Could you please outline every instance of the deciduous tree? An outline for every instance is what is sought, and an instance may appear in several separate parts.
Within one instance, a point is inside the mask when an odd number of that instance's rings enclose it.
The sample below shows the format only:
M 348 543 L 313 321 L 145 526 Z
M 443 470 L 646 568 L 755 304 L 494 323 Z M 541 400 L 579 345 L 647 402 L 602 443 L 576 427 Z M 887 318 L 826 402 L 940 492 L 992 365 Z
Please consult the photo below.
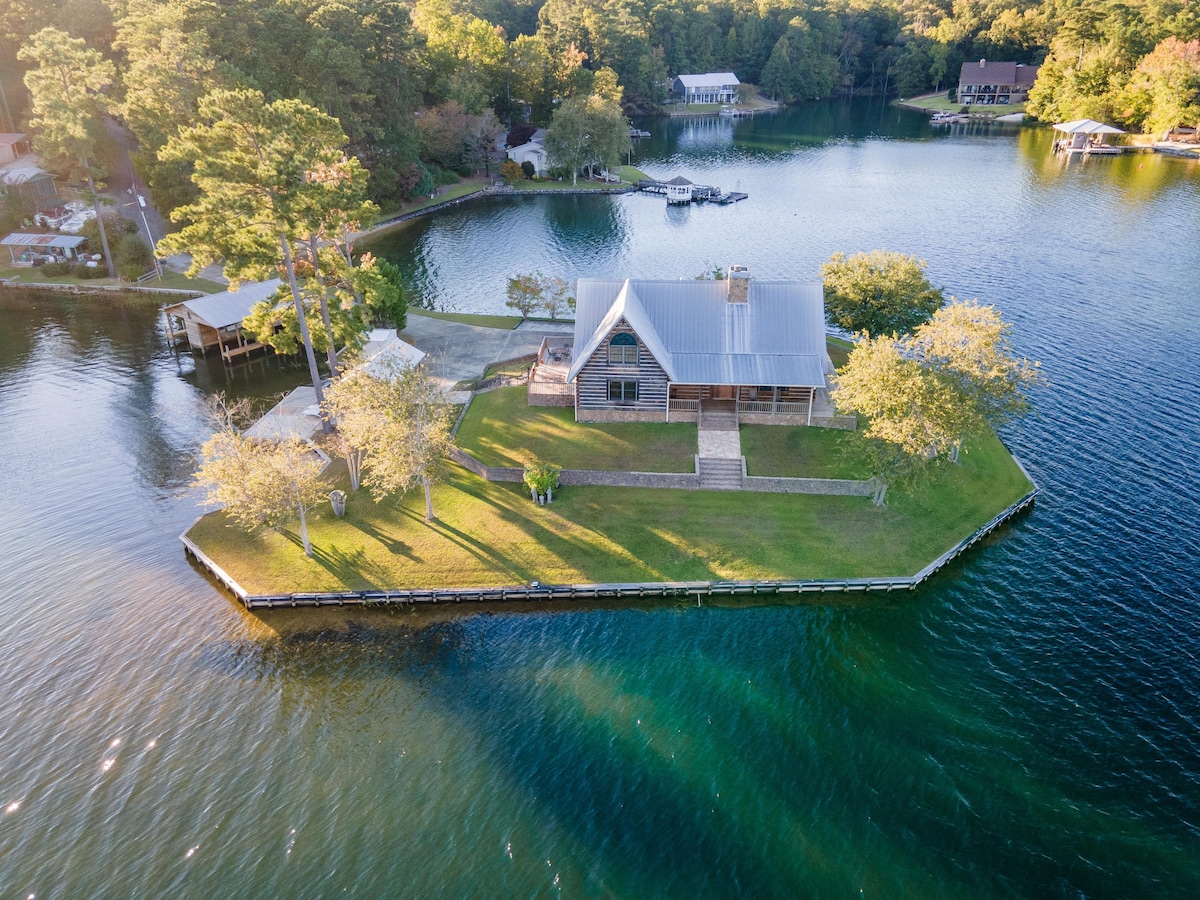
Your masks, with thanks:
M 821 268 L 824 285 L 826 316 L 830 323 L 848 332 L 864 331 L 873 336 L 894 334 L 905 335 L 927 320 L 945 302 L 941 290 L 933 287 L 925 275 L 926 262 L 897 252 L 878 250 L 846 256 L 837 252 Z
M 542 278 L 540 273 L 536 272 L 531 274 L 521 274 L 508 279 L 506 306 L 519 312 L 524 320 L 542 304 Z
M 327 486 L 320 476 L 324 463 L 308 443 L 296 437 L 277 441 L 258 441 L 245 436 L 240 427 L 245 406 L 227 406 L 221 396 L 214 407 L 221 421 L 216 432 L 201 448 L 201 465 L 194 477 L 194 484 L 205 491 L 203 501 L 206 505 L 221 506 L 243 527 L 276 526 L 296 519 L 306 556 L 312 556 L 312 546 L 307 527 L 307 513 L 326 497 Z
M 433 520 L 432 485 L 440 478 L 440 470 L 451 441 L 452 411 L 443 392 L 423 366 L 406 366 L 394 361 L 378 361 L 369 368 L 355 368 L 343 374 L 331 387 L 324 407 L 344 438 L 343 451 L 356 457 L 352 464 L 361 471 L 361 483 L 369 489 L 376 500 L 408 490 L 420 484 L 424 490 L 427 521 Z

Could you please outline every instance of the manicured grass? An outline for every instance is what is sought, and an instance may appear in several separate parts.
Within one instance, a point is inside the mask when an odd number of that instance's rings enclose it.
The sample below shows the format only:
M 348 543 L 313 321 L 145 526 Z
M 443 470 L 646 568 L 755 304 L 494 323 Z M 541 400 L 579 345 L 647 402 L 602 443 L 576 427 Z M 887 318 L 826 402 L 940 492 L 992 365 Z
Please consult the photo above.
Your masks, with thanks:
M 959 112 L 965 104 L 948 100 L 944 91 L 940 93 L 912 98 L 902 101 L 904 105 L 916 107 L 931 112 Z M 971 114 L 975 115 L 996 117 L 1025 111 L 1026 102 L 1017 103 L 984 105 L 975 104 L 967 105 Z
M 229 289 L 229 285 L 201 278 L 189 278 L 181 273 L 164 270 L 161 280 L 153 280 L 146 283 L 145 287 L 159 287 L 202 291 L 206 293 L 220 293 Z
M 389 207 L 380 213 L 380 220 L 386 220 L 390 218 L 420 211 L 436 205 L 481 191 L 485 187 L 485 183 L 478 181 L 465 181 L 439 188 L 435 197 L 422 199 L 418 202 Z
M 835 368 L 840 370 L 848 360 L 849 354 L 854 346 L 852 342 L 839 338 L 831 336 L 827 336 L 826 341 L 827 349 L 831 362 Z
M 536 460 L 569 468 L 613 471 L 692 472 L 697 448 L 695 424 L 638 423 L 576 424 L 572 408 L 529 407 L 526 400 L 527 392 L 523 386 L 513 386 L 476 395 L 459 428 L 456 443 L 488 466 L 520 466 Z
M 516 328 L 522 320 L 519 316 L 484 315 L 442 312 L 409 307 L 408 315 L 417 315 L 483 327 L 494 328 L 504 330 L 511 330 Z
M 535 506 L 523 486 L 488 483 L 455 466 L 433 494 L 438 521 L 425 523 L 421 491 L 377 504 L 363 494 L 350 496 L 345 517 L 338 520 L 324 505 L 310 517 L 314 558 L 305 558 L 294 530 L 243 532 L 218 511 L 203 518 L 189 533 L 201 548 L 252 594 L 378 588 L 487 586 L 530 583 L 598 583 L 636 581 L 882 577 L 913 574 L 1024 494 L 1029 485 L 997 441 L 965 455 L 961 464 L 940 469 L 936 477 L 909 494 L 889 496 L 888 505 L 877 509 L 865 498 L 587 487 L 562 489 L 551 506 Z
M 798 426 L 762 425 L 742 425 L 740 429 L 742 452 L 746 459 L 747 475 L 848 479 L 864 479 L 869 477 L 861 451 L 862 439 L 858 433 L 837 429 Z

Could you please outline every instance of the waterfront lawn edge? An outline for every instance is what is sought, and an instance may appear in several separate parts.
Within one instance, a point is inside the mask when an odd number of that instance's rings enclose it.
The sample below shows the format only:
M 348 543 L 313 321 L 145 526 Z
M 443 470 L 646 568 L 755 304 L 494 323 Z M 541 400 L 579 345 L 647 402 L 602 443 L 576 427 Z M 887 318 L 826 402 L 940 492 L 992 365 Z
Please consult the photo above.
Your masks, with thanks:
M 448 467 L 446 479 L 433 490 L 437 520 L 426 524 L 421 491 L 376 503 L 363 492 L 351 495 L 342 519 L 323 506 L 309 517 L 314 557 L 305 557 L 294 529 L 244 531 L 218 510 L 201 517 L 185 536 L 250 596 L 377 590 L 482 588 L 532 584 L 572 584 L 879 579 L 912 577 L 1031 494 L 1033 484 L 997 438 L 989 437 L 968 448 L 960 464 L 941 466 L 932 478 L 908 491 L 891 493 L 884 508 L 857 497 L 601 487 L 565 487 L 548 506 L 535 505 L 523 485 L 488 482 L 457 466 Z M 327 473 L 332 487 L 345 487 L 345 470 L 337 463 Z

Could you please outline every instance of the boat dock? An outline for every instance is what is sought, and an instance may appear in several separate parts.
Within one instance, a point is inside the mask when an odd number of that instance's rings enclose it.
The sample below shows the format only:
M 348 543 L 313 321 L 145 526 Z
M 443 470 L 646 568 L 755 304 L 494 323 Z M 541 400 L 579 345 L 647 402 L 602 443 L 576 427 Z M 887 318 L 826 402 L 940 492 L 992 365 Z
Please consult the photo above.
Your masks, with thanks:
M 739 192 L 723 192 L 718 186 L 699 185 L 677 176 L 669 181 L 661 181 L 646 179 L 639 181 L 637 187 L 639 191 L 667 196 L 668 203 L 711 202 L 723 205 L 740 201 L 748 198 L 748 194 Z

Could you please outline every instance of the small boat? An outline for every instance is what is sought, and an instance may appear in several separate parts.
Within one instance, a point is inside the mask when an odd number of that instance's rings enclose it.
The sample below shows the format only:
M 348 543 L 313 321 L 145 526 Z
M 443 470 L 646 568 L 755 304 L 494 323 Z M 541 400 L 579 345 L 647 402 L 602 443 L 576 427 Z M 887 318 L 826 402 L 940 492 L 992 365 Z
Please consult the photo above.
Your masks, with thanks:
M 629 135 L 630 138 L 647 138 L 651 136 L 650 132 L 635 128 L 630 128 Z
M 945 125 L 969 121 L 970 117 L 967 115 L 959 113 L 941 112 L 930 117 L 930 125 Z

